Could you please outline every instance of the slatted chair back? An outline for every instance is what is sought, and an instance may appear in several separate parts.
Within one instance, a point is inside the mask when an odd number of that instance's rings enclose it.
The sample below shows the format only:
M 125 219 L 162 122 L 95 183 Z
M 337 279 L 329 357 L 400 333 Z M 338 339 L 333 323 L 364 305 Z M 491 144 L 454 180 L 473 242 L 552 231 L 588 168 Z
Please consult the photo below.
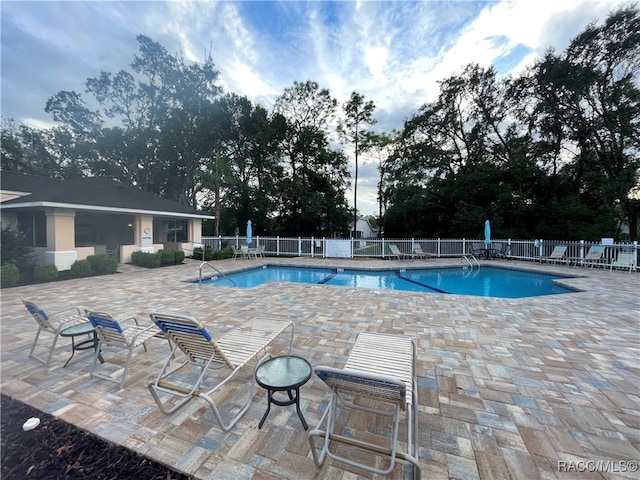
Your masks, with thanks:
M 190 360 L 194 362 L 199 360 L 204 362 L 217 360 L 226 364 L 229 368 L 233 369 L 237 367 L 225 354 L 209 333 L 202 323 L 192 317 L 173 314 L 152 313 L 151 318 L 156 324 L 167 336 L 171 342 L 175 344 Z

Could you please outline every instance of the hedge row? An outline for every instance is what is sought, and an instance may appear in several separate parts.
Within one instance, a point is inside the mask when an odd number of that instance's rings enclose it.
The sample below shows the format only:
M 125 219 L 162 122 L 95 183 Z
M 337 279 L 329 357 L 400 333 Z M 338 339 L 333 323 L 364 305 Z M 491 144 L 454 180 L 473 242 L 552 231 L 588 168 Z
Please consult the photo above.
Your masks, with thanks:
M 138 266 L 149 268 L 179 264 L 183 261 L 185 256 L 183 250 L 159 250 L 158 252 L 152 253 L 137 251 L 132 253 L 132 264 Z
M 207 261 L 212 260 L 217 260 L 229 258 L 232 258 L 233 254 L 233 250 L 229 247 L 222 250 L 218 250 L 214 251 L 209 246 L 205 246 L 204 251 L 202 247 L 197 247 L 193 249 L 192 258 L 194 259 Z
M 83 260 L 77 260 L 71 265 L 70 272 L 71 276 L 77 278 L 90 276 L 116 273 L 117 269 L 117 261 L 111 257 L 104 255 L 92 255 Z M 38 283 L 54 281 L 58 278 L 59 272 L 56 266 L 52 264 L 39 264 L 34 267 L 33 276 L 33 280 Z M 2 286 L 9 287 L 17 284 L 20 280 L 20 273 L 18 268 L 12 264 L 6 264 L 1 267 L 0 272 L 0 279 Z

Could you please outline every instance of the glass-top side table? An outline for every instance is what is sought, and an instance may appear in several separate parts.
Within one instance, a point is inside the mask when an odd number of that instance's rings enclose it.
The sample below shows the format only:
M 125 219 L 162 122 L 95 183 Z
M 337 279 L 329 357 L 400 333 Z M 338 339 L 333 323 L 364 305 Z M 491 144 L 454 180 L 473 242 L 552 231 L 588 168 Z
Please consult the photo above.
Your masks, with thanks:
M 70 337 L 72 344 L 72 351 L 71 355 L 62 368 L 66 367 L 74 355 L 75 351 L 80 351 L 93 348 L 95 352 L 98 347 L 98 341 L 94 326 L 89 322 L 84 322 L 86 323 L 77 324 L 64 329 L 60 333 L 60 337 Z M 91 335 L 90 339 L 75 344 L 75 337 L 81 336 L 84 335 Z M 99 359 L 102 364 L 103 360 L 100 354 Z
M 262 427 L 270 411 L 271 403 L 280 406 L 296 405 L 296 410 L 299 417 L 305 430 L 307 430 L 308 426 L 304 418 L 300 409 L 299 398 L 299 388 L 307 382 L 311 376 L 312 368 L 308 361 L 300 357 L 294 356 L 278 356 L 270 359 L 263 363 L 256 369 L 255 376 L 257 383 L 268 391 L 268 402 L 267 409 L 260 422 L 258 428 Z M 288 400 L 281 400 L 274 398 L 275 392 L 287 392 Z

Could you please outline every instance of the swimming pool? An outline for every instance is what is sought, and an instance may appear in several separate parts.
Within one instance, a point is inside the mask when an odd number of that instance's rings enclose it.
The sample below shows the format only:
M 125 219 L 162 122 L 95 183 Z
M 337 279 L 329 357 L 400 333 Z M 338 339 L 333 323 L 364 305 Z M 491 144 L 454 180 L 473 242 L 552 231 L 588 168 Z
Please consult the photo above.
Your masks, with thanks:
M 567 276 L 545 274 L 527 271 L 493 267 L 470 270 L 461 268 L 447 268 L 388 270 L 367 270 L 277 266 L 269 265 L 258 268 L 202 280 L 202 284 L 250 288 L 272 281 L 343 286 L 388 290 L 396 290 L 429 293 L 456 294 L 505 298 L 515 298 L 570 293 L 574 291 L 556 284 L 553 280 Z

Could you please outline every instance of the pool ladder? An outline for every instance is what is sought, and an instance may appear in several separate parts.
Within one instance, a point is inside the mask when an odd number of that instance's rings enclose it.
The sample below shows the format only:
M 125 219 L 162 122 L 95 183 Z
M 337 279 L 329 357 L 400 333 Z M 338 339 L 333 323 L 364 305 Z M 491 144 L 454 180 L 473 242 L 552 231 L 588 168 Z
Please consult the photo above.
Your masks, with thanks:
M 209 263 L 207 262 L 203 262 L 200 264 L 199 271 L 199 284 L 201 287 L 202 279 L 202 270 L 204 266 L 208 266 L 216 272 L 217 272 L 219 277 L 222 277 L 229 281 L 233 286 L 237 286 L 235 282 L 230 278 L 228 278 L 225 274 Z
M 474 264 L 471 262 L 470 257 L 475 262 L 475 266 L 479 267 L 478 268 L 478 270 L 480 270 L 480 266 L 479 262 L 476 257 L 472 254 L 468 255 L 470 256 L 463 255 L 462 258 L 463 259 L 468 263 L 472 271 L 474 267 Z

